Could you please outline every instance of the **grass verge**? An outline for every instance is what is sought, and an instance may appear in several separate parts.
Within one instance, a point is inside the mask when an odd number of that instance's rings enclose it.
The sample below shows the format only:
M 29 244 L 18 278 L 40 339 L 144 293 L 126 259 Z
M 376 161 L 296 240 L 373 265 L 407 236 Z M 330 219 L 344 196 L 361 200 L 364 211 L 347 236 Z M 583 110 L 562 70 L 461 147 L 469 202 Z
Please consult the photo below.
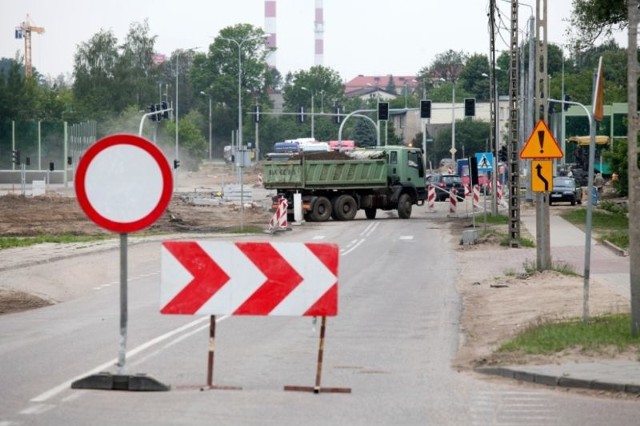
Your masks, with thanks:
M 519 352 L 532 355 L 548 355 L 571 349 L 577 349 L 582 351 L 605 352 L 613 348 L 620 352 L 631 351 L 640 351 L 640 337 L 631 337 L 631 323 L 630 314 L 616 314 L 596 317 L 591 318 L 587 323 L 577 320 L 558 322 L 546 322 L 532 326 L 512 340 L 500 346 L 498 352 Z
M 592 212 L 592 232 L 597 235 L 597 239 L 601 241 L 606 239 L 620 248 L 627 249 L 629 244 L 628 235 L 628 231 L 629 223 L 627 215 L 623 212 L 614 212 L 595 208 Z M 586 225 L 586 208 L 568 210 L 561 215 L 564 219 L 584 230 Z
M 58 235 L 40 235 L 42 236 L 26 237 L 0 237 L 0 249 L 4 249 L 18 247 L 24 247 L 44 243 L 68 243 L 87 242 L 107 239 L 115 237 L 109 235 L 97 236 Z

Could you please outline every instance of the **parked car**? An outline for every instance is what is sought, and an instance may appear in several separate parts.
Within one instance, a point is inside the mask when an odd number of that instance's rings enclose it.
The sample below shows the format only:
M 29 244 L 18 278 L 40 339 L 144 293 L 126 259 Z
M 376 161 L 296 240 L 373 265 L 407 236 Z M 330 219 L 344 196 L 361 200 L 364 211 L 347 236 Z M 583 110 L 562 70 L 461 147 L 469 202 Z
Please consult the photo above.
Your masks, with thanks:
M 574 178 L 566 176 L 553 177 L 553 188 L 549 195 L 549 204 L 551 205 L 556 202 L 569 202 L 572 206 L 577 203 L 582 205 L 582 198 L 583 194 L 582 187 L 578 186 Z
M 464 185 L 460 176 L 448 174 L 433 174 L 426 177 L 426 183 L 427 187 L 431 185 L 436 186 L 435 199 L 437 201 L 443 201 L 449 198 L 451 190 L 455 188 L 457 192 L 457 201 L 464 201 Z

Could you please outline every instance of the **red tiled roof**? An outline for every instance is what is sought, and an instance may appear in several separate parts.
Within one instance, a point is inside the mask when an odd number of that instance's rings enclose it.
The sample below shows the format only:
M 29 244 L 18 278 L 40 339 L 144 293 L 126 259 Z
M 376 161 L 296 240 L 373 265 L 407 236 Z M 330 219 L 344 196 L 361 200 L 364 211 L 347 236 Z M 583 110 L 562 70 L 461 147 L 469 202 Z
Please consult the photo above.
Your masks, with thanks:
M 390 78 L 393 78 L 393 83 L 396 89 L 397 90 L 401 90 L 406 82 L 408 87 L 412 90 L 420 85 L 420 83 L 417 76 L 392 76 L 388 75 L 382 76 L 368 76 L 360 75 L 347 82 L 344 86 L 344 90 L 345 94 L 367 87 L 378 87 L 385 90 L 389 84 Z

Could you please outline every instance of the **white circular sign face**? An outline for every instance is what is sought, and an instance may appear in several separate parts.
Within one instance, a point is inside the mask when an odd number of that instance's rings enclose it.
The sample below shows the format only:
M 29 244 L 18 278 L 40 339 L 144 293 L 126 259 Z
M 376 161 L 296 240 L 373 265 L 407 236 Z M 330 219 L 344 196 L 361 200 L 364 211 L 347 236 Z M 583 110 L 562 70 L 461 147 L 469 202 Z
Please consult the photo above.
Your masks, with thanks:
M 76 178 L 76 192 L 80 205 L 88 216 L 97 224 L 109 230 L 123 233 L 140 230 L 152 224 L 165 210 L 171 198 L 172 183 L 170 166 L 161 151 L 153 144 L 147 140 L 134 135 L 113 135 L 100 140 L 89 148 L 79 163 Z

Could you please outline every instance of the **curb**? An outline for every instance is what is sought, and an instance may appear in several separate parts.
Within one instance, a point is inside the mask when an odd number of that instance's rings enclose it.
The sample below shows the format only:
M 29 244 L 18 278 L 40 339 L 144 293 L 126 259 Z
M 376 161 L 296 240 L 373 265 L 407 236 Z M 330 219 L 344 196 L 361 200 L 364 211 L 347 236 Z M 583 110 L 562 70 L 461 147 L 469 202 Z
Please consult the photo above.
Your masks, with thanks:
M 489 375 L 495 375 L 506 378 L 554 387 L 574 388 L 613 392 L 620 392 L 637 395 L 640 395 L 640 385 L 605 382 L 567 377 L 561 377 L 543 374 L 533 373 L 506 367 L 482 367 L 474 369 L 476 372 Z
M 619 256 L 625 257 L 629 256 L 628 252 L 625 250 L 619 247 L 607 240 L 603 240 L 603 244 L 612 251 Z

